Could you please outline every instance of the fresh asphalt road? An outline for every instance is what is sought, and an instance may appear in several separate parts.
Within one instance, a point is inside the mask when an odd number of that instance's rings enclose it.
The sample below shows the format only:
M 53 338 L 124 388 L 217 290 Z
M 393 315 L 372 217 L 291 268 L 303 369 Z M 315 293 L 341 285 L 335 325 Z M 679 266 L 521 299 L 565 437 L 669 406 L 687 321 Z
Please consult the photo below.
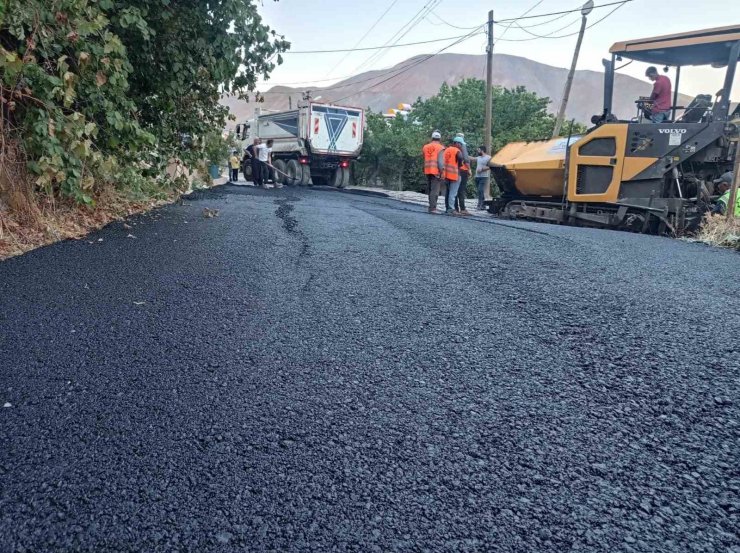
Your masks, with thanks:
M 84 551 L 292 551 L 740 552 L 740 294 L 738 253 L 663 238 L 529 223 L 475 221 L 428 215 L 418 208 L 383 199 L 327 191 L 222 187 L 123 223 L 117 223 L 82 240 L 64 242 L 0 263 L 0 405 L 0 547 L 1 552 Z M 204 218 L 204 207 L 220 210 L 218 217 Z

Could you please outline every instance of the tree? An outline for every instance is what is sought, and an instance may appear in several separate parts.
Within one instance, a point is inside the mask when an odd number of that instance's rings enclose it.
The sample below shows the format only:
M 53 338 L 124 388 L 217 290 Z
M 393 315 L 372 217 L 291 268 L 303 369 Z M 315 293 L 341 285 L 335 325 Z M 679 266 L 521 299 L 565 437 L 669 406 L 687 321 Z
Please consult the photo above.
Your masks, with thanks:
M 261 21 L 252 0 L 56 0 L 3 1 L 0 13 L 0 99 L 2 104 L 1 131 L 4 145 L 11 140 L 25 152 L 36 185 L 49 195 L 59 194 L 88 204 L 93 202 L 95 186 L 111 182 L 125 185 L 135 173 L 154 178 L 171 157 L 176 156 L 192 167 L 203 153 L 192 149 L 183 136 L 197 137 L 224 126 L 228 110 L 218 105 L 222 91 L 244 95 L 255 87 L 258 76 L 268 76 L 289 44 Z M 2 150 L 0 162 L 1 172 L 6 150 Z
M 193 157 L 180 148 L 180 135 L 202 136 L 215 129 L 223 128 L 229 110 L 217 103 L 223 92 L 245 98 L 256 86 L 258 77 L 267 78 L 276 65 L 283 62 L 280 53 L 288 49 L 289 43 L 263 23 L 251 0 L 102 0 L 102 4 L 110 14 L 112 30 L 121 38 L 133 68 L 130 78 L 130 96 L 139 108 L 139 118 L 143 127 L 156 135 L 161 148 L 182 158 Z
M 415 173 L 420 169 L 419 158 L 425 135 L 418 126 L 410 124 L 399 113 L 395 119 L 388 120 L 380 114 L 367 112 L 367 129 L 360 162 L 356 166 L 356 179 L 362 182 L 377 184 L 379 181 L 387 187 L 396 189 L 413 188 L 418 179 Z

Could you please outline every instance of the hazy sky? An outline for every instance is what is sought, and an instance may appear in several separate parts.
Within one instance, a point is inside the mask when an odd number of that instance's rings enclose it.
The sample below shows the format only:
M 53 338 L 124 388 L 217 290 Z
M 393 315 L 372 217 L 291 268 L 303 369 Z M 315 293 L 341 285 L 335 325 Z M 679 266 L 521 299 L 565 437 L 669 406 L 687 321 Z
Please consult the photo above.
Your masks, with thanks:
M 360 0 L 261 0 L 260 10 L 266 22 L 292 42 L 292 50 L 353 48 L 381 14 L 392 5 L 390 11 L 359 46 L 363 47 L 383 45 L 424 6 L 437 4 L 435 10 L 398 41 L 404 43 L 459 36 L 471 32 L 442 24 L 442 20 L 458 27 L 470 28 L 486 22 L 488 10 L 493 9 L 495 20 L 518 17 L 531 8 L 531 15 L 574 9 L 583 3 L 577 0 Z M 578 68 L 602 71 L 601 61 L 613 43 L 625 40 L 740 23 L 740 0 L 632 0 L 607 18 L 586 31 Z M 368 61 L 374 52 L 315 54 L 285 54 L 285 63 L 275 71 L 264 90 L 275 84 L 313 84 L 306 81 L 346 77 L 366 70 L 387 68 L 414 55 L 436 53 L 454 40 L 437 43 L 390 49 Z M 576 40 L 575 36 L 556 39 L 546 38 L 524 41 L 514 39 L 534 38 L 525 31 L 502 23 L 495 26 L 494 37 L 503 37 L 495 46 L 495 52 L 522 56 L 554 66 L 569 67 Z M 723 70 L 684 68 L 681 77 L 681 92 L 693 95 L 704 93 L 714 94 L 722 85 Z M 578 32 L 580 18 L 579 14 L 570 14 L 553 21 L 553 17 L 519 21 L 530 33 L 562 35 Z M 485 50 L 485 35 L 479 34 L 451 48 L 447 52 L 482 54 Z M 644 80 L 645 64 L 635 62 L 622 71 Z M 596 8 L 589 17 L 589 25 L 607 15 L 614 7 Z M 732 97 L 740 99 L 740 75 L 735 80 Z M 312 86 L 327 86 L 333 81 L 327 80 Z M 614 0 L 594 0 L 597 6 Z

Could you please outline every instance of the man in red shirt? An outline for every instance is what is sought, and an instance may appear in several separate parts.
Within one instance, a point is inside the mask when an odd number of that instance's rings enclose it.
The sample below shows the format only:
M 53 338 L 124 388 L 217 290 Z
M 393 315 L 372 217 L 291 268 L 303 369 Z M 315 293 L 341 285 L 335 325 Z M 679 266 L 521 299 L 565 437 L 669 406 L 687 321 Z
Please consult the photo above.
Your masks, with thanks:
M 659 75 L 658 71 L 656 67 L 651 66 L 646 71 L 646 75 L 654 84 L 652 93 L 650 97 L 652 108 L 646 114 L 653 123 L 661 123 L 671 118 L 670 115 L 672 101 L 671 82 L 667 76 Z

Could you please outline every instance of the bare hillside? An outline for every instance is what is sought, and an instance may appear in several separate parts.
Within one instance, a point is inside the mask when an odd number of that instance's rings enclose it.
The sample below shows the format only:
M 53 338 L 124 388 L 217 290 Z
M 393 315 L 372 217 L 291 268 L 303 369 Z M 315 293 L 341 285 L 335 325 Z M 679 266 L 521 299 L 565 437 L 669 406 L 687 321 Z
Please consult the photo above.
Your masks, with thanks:
M 312 88 L 313 97 L 322 96 L 321 101 L 334 101 L 341 99 L 344 104 L 370 108 L 376 111 L 385 111 L 401 102 L 412 103 L 419 97 L 426 98 L 435 94 L 443 82 L 453 85 L 462 79 L 470 77 L 485 78 L 485 55 L 442 54 L 408 70 L 396 78 L 367 90 L 371 86 L 392 75 L 387 69 L 363 73 L 326 88 Z M 522 85 L 542 96 L 552 99 L 551 111 L 556 111 L 562 96 L 567 70 L 547 65 L 517 56 L 497 54 L 494 61 L 494 84 L 510 87 Z M 566 116 L 583 123 L 590 121 L 591 116 L 603 110 L 603 73 L 583 70 L 576 73 Z M 631 116 L 635 112 L 634 101 L 637 97 L 650 94 L 651 84 L 625 75 L 617 75 L 615 86 L 615 113 L 624 118 Z M 265 102 L 259 106 L 269 109 L 288 109 L 290 96 L 294 106 L 301 97 L 302 89 L 283 87 L 272 87 L 265 95 Z M 240 120 L 251 116 L 256 105 L 228 98 L 223 101 Z M 394 67 L 401 70 L 419 58 L 411 58 Z M 691 99 L 682 95 L 682 103 Z

